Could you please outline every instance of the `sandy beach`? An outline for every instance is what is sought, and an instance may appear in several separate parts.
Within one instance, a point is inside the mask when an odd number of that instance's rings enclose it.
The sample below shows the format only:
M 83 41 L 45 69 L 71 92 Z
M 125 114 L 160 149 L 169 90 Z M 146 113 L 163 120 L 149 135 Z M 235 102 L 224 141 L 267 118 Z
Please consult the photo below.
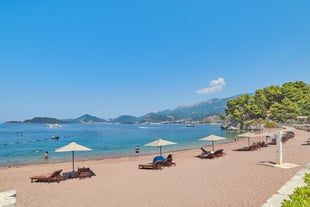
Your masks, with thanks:
M 72 169 L 72 162 L 45 164 L 0 168 L 0 192 L 16 189 L 17 193 L 17 206 L 58 206 L 107 206 L 111 207 L 128 206 L 140 207 L 165 206 L 169 207 L 208 206 L 218 207 L 223 206 L 254 207 L 261 206 L 270 197 L 310 160 L 310 145 L 304 145 L 306 140 L 310 137 L 310 132 L 295 130 L 296 137 L 283 144 L 283 162 L 296 164 L 300 166 L 289 169 L 283 169 L 262 165 L 261 162 L 276 162 L 276 145 L 271 145 L 256 151 L 238 151 L 237 149 L 247 146 L 248 140 L 244 139 L 234 142 L 215 146 L 216 150 L 222 148 L 228 154 L 226 156 L 210 160 L 196 158 L 202 150 L 196 149 L 173 152 L 175 167 L 167 167 L 162 170 L 139 170 L 137 165 L 151 162 L 154 155 L 83 161 L 76 161 L 75 167 L 90 167 L 96 175 L 91 178 L 80 179 L 71 179 L 59 182 L 47 183 L 31 183 L 29 177 L 62 169 L 65 173 Z M 251 138 L 251 142 L 264 141 L 266 137 Z M 169 153 L 163 148 L 165 156 Z M 211 151 L 211 145 L 206 148 Z

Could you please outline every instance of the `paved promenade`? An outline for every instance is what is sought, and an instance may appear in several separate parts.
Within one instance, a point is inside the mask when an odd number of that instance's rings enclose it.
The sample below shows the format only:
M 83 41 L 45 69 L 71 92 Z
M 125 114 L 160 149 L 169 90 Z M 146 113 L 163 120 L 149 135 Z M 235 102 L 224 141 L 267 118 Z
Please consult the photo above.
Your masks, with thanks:
M 303 178 L 306 173 L 310 173 L 310 163 L 308 163 L 305 167 L 298 172 L 297 172 L 295 176 L 294 176 L 283 186 L 278 190 L 276 194 L 275 194 L 270 198 L 268 199 L 266 203 L 261 206 L 264 207 L 281 207 L 281 204 L 286 198 L 288 201 L 289 197 L 288 195 L 292 194 L 297 187 L 302 187 L 306 185 Z

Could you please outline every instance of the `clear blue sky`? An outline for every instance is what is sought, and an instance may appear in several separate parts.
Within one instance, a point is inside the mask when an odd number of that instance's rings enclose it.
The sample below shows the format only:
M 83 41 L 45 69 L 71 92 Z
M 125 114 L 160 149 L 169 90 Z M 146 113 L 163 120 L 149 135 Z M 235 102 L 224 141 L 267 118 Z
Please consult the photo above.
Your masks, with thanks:
M 192 104 L 213 98 L 221 98 L 250 92 L 272 85 L 281 85 L 286 82 L 300 80 L 310 84 L 310 0 L 290 1 L 281 0 L 233 1 L 229 0 L 217 1 L 202 0 L 192 1 L 175 0 L 139 1 L 108 1 L 54 0 L 50 1 L 36 0 L 21 1 L 13 0 L 0 0 L 0 121 L 21 120 L 38 116 L 61 118 L 74 118 L 87 113 L 106 119 L 126 114 L 136 116 L 167 109 L 173 109 L 178 106 Z

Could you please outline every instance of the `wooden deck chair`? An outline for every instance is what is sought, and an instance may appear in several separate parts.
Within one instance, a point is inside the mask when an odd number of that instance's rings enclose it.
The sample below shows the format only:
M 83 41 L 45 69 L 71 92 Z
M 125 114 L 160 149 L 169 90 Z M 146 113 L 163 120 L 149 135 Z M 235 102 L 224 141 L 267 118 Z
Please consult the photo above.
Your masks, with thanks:
M 161 170 L 164 166 L 164 163 L 161 161 L 159 161 L 155 163 L 141 164 L 139 164 L 139 169 L 157 169 Z
M 91 178 L 91 175 L 90 168 L 86 168 L 84 167 L 82 168 L 78 168 L 78 175 L 79 179 L 87 177 Z
M 198 156 L 199 158 L 204 159 L 214 159 L 215 157 L 214 153 L 208 153 L 210 154 L 202 153 L 199 155 Z
M 214 156 L 218 158 L 219 157 L 221 157 L 225 155 L 226 157 L 226 154 L 223 149 L 218 149 L 220 150 L 216 150 L 214 153 Z
M 61 182 L 59 181 L 65 179 L 65 177 L 61 175 L 62 169 L 60 170 L 58 170 L 51 173 L 39 175 L 31 177 L 30 176 L 31 182 L 31 183 L 35 181 L 39 182 L 46 181 L 49 183 L 50 181 L 54 181 Z

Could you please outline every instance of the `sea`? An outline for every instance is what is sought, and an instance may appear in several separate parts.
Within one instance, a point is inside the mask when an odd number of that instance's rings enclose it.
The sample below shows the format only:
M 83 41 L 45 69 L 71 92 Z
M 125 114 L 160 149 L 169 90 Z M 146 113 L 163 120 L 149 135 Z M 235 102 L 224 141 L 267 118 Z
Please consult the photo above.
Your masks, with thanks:
M 160 152 L 157 147 L 143 146 L 160 138 L 178 143 L 176 145 L 162 146 L 163 154 L 174 151 L 197 148 L 213 144 L 208 141 L 200 141 L 199 139 L 212 134 L 228 138 L 225 140 L 218 141 L 215 143 L 231 142 L 236 135 L 236 132 L 222 130 L 218 124 L 203 124 L 190 126 L 179 124 L 84 124 L 64 124 L 59 127 L 50 127 L 44 124 L 0 124 L 0 167 L 42 163 L 46 162 L 52 162 L 71 161 L 72 157 L 70 152 L 55 152 L 55 149 L 62 147 L 72 142 L 75 142 L 93 150 L 90 151 L 75 151 L 75 160 L 97 159 L 119 157 L 135 156 L 135 148 L 138 144 L 140 148 L 140 155 L 154 154 Z M 49 157 L 48 161 L 43 158 L 46 151 L 48 151 Z

